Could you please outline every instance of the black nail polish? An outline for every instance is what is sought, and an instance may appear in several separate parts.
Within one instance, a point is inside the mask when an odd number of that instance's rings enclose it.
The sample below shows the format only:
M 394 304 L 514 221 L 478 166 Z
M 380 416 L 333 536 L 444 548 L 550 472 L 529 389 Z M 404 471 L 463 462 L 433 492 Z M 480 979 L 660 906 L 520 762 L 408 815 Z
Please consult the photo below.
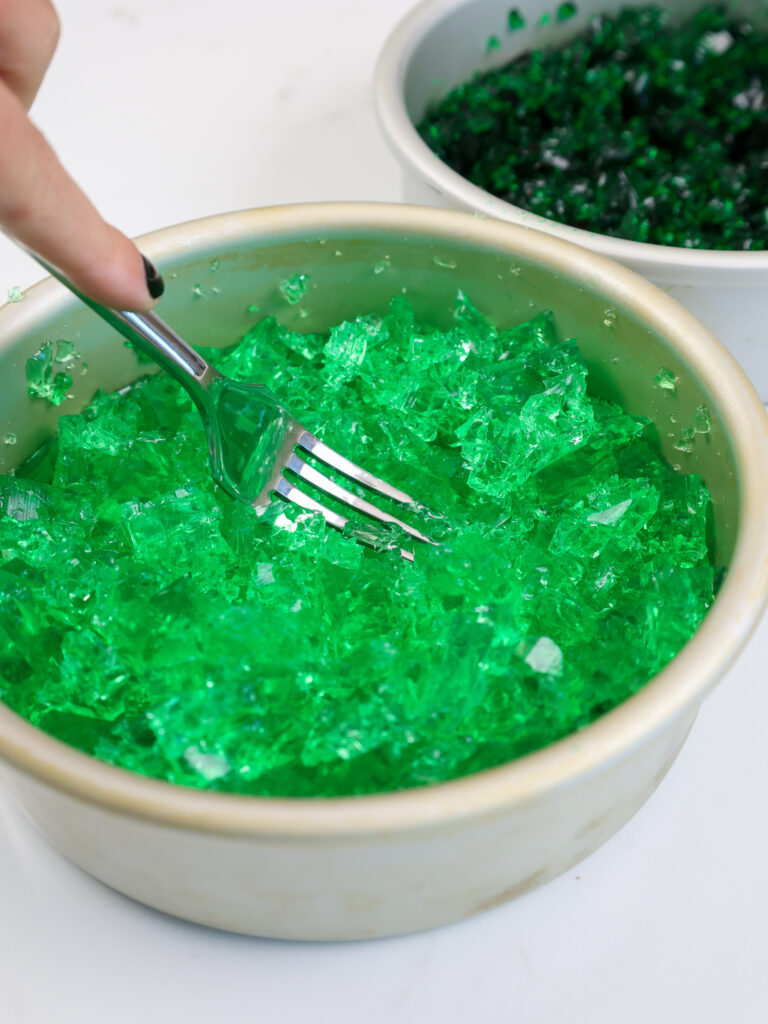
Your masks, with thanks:
M 142 255 L 142 259 L 144 264 L 147 287 L 152 298 L 156 299 L 163 295 L 165 287 L 163 279 L 155 267 L 146 257 Z

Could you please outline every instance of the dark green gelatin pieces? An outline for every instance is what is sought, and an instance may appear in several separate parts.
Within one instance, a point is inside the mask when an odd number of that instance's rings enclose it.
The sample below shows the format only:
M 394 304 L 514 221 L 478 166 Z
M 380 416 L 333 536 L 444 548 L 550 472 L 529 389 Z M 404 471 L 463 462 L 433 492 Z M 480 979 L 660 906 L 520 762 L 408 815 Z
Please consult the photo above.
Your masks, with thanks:
M 479 74 L 447 95 L 418 125 L 422 136 L 437 155 L 471 182 L 526 210 L 569 225 L 637 241 L 690 248 L 763 250 L 768 244 L 768 27 L 719 6 L 707 6 L 681 22 L 661 7 L 622 8 L 617 14 L 596 16 L 564 45 L 525 52 L 504 66 Z M 570 20 L 578 12 L 575 3 L 563 3 L 555 10 L 558 23 Z
M 517 7 L 509 10 L 507 19 L 508 29 L 511 31 L 517 31 L 525 27 L 526 22 L 524 17 Z
M 542 311 L 523 324 L 496 326 L 459 291 L 452 322 L 440 329 L 418 321 L 406 300 L 395 298 L 386 316 L 359 316 L 322 335 L 293 333 L 267 317 L 231 350 L 206 353 L 222 371 L 241 381 L 261 380 L 325 442 L 426 503 L 403 514 L 438 545 L 418 544 L 395 527 L 353 518 L 342 535 L 326 526 L 321 516 L 278 500 L 257 511 L 217 490 L 210 477 L 201 422 L 188 397 L 163 373 L 139 380 L 121 394 L 99 393 L 82 413 L 60 418 L 58 436 L 10 477 L 0 477 L 0 696 L 14 709 L 54 736 L 106 761 L 179 784 L 243 793 L 282 796 L 331 796 L 414 787 L 456 778 L 518 757 L 579 729 L 638 690 L 672 658 L 695 630 L 713 600 L 713 568 L 706 543 L 709 496 L 698 477 L 676 475 L 649 442 L 645 423 L 589 392 L 589 376 L 575 343 L 561 338 L 552 315 Z M 680 444 L 705 443 L 710 416 L 702 405 Z M 230 429 L 241 431 L 236 390 L 226 398 Z

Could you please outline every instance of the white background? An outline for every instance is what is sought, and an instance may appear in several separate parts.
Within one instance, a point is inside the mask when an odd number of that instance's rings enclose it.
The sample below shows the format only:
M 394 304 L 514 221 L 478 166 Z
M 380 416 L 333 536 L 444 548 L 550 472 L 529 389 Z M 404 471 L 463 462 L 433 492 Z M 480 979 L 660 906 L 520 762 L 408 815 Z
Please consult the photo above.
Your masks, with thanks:
M 768 653 L 768 623 L 764 623 L 735 669 L 706 703 L 679 760 L 650 802 L 613 840 L 569 874 L 516 902 L 463 924 L 408 938 L 347 945 L 282 944 L 219 933 L 164 917 L 113 893 L 68 864 L 46 845 L 0 793 L 0 1020 L 5 1024 L 205 1024 L 365 1022 L 574 1022 L 578 1024 L 755 1024 L 768 1020 L 768 903 L 767 886 L 768 694 L 763 684 Z M 287 0 L 59 0 L 63 42 L 33 113 L 65 162 L 107 217 L 132 235 L 201 215 L 263 204 L 343 198 L 400 199 L 400 174 L 375 124 L 370 85 L 376 53 L 412 0 Z M 28 286 L 40 276 L 35 266 L 0 237 L 0 296 L 12 285 Z

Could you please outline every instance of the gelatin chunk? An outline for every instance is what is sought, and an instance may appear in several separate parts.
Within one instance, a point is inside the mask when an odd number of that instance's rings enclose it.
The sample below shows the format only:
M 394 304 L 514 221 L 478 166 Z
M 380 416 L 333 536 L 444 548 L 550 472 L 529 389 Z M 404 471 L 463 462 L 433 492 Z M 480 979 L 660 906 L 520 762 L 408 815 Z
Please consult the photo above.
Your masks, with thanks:
M 707 5 L 681 21 L 659 6 L 627 7 L 609 15 L 596 15 L 572 39 L 556 47 L 529 50 L 502 66 L 477 75 L 452 91 L 422 119 L 418 129 L 435 154 L 474 184 L 532 213 L 577 227 L 632 240 L 680 247 L 731 250 L 764 250 L 768 244 L 768 30 L 764 19 L 753 21 L 722 6 Z M 578 11 L 575 3 L 565 2 L 556 9 L 557 22 L 568 22 Z M 515 8 L 508 14 L 510 30 L 522 28 L 523 19 Z M 538 25 L 551 21 L 545 11 Z
M 415 787 L 452 779 L 514 759 L 581 728 L 641 688 L 688 640 L 712 602 L 714 574 L 706 539 L 709 496 L 696 475 L 676 475 L 653 447 L 645 423 L 589 392 L 589 375 L 574 342 L 560 337 L 553 316 L 544 310 L 522 325 L 494 325 L 459 291 L 453 323 L 441 329 L 418 321 L 406 300 L 395 298 L 386 316 L 361 315 L 321 336 L 290 331 L 271 318 L 260 321 L 233 349 L 205 354 L 235 379 L 264 381 L 323 440 L 430 506 L 407 509 L 405 517 L 439 543 L 415 546 L 397 528 L 355 519 L 341 535 L 318 515 L 277 500 L 258 512 L 217 490 L 210 477 L 199 418 L 187 396 L 163 373 L 139 380 L 122 394 L 99 393 L 81 414 L 62 417 L 58 436 L 10 477 L 0 477 L 0 697 L 50 734 L 110 763 L 186 786 L 273 796 L 330 796 Z M 707 424 L 702 406 L 690 433 Z
M 507 20 L 509 31 L 517 31 L 525 27 L 526 23 L 525 19 L 521 12 L 516 8 L 509 9 Z
M 71 342 L 59 341 L 54 349 L 54 342 L 47 342 L 31 357 L 27 360 L 26 369 L 27 391 L 30 397 L 43 399 L 55 405 L 60 405 L 65 399 L 73 381 L 72 375 L 56 368 L 56 364 L 64 364 L 70 361 L 70 348 Z
M 698 406 L 694 416 L 694 421 L 693 428 L 696 433 L 706 435 L 710 433 L 712 424 L 711 415 L 707 406 L 702 404 Z
M 64 365 L 68 365 L 74 362 L 79 356 L 75 346 L 73 342 L 68 340 L 58 340 L 56 344 L 55 354 L 54 358 L 55 362 Z
M 307 274 L 297 273 L 292 275 L 281 283 L 279 287 L 280 292 L 289 304 L 294 305 L 298 303 L 305 295 L 309 284 L 309 277 Z
M 676 393 L 677 387 L 677 380 L 673 371 L 665 367 L 661 367 L 658 373 L 654 378 L 655 383 L 663 390 L 671 394 Z

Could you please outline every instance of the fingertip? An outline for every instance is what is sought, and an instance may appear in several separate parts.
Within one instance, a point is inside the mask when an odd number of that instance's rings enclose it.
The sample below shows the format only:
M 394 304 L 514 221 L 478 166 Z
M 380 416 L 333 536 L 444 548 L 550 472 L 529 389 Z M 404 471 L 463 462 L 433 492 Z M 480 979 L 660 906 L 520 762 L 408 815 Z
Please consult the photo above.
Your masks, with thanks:
M 93 256 L 71 273 L 70 279 L 75 286 L 88 297 L 109 308 L 137 312 L 148 312 L 155 306 L 165 288 L 162 276 L 152 262 L 142 254 L 130 240 L 115 229 L 110 229 L 113 234 L 110 247 L 100 247 L 100 257 Z
M 165 290 L 165 284 L 162 276 L 153 263 L 125 236 L 117 231 L 119 254 L 106 269 L 112 276 L 113 293 L 110 304 L 114 308 L 137 312 L 148 312 L 155 306 Z
M 157 300 L 163 295 L 165 288 L 164 280 L 152 262 L 147 257 L 142 254 L 142 258 L 145 274 L 147 289 L 152 299 Z

